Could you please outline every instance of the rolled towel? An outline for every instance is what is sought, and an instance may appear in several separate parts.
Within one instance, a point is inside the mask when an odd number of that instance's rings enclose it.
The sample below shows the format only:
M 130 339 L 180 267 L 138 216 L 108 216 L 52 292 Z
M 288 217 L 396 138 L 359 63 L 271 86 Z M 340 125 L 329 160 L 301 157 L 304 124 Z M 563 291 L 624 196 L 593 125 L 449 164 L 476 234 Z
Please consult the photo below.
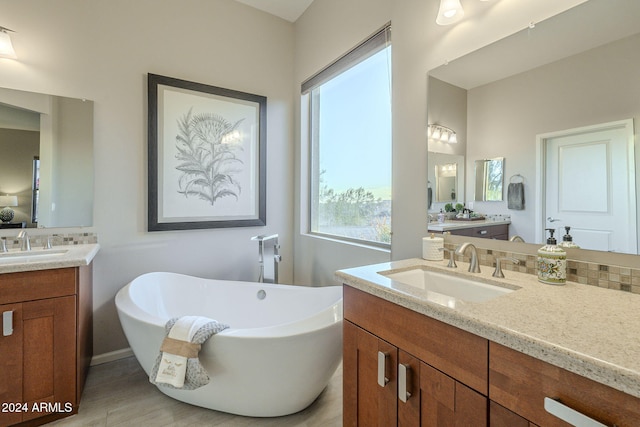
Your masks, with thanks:
M 201 364 L 198 355 L 201 345 L 213 335 L 229 327 L 209 318 L 197 316 L 185 316 L 180 318 L 173 318 L 165 324 L 166 337 L 161 346 L 160 351 L 150 375 L 150 382 L 157 385 L 172 388 L 191 390 L 201 387 L 209 383 L 209 375 Z
M 508 209 L 517 210 L 524 210 L 525 203 L 524 184 L 520 182 L 518 183 L 510 183 L 508 186 L 508 191 L 507 195 L 508 203 Z

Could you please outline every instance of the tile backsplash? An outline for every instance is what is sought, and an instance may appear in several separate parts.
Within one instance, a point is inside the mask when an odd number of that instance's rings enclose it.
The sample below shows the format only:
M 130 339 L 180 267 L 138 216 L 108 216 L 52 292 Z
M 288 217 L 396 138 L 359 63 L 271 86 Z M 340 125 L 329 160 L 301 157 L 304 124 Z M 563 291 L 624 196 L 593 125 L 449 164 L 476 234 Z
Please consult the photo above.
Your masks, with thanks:
M 32 248 L 43 248 L 49 238 L 52 246 L 59 246 L 85 244 L 93 244 L 97 243 L 97 234 L 89 232 L 72 232 L 69 233 L 30 234 L 29 237 Z M 11 250 L 12 249 L 20 248 L 22 242 L 14 236 L 5 236 L 7 249 Z
M 567 280 L 588 285 L 640 294 L 640 268 L 623 267 L 569 259 L 567 263 Z M 501 266 L 504 271 L 516 271 L 528 274 L 537 275 L 537 256 L 535 255 L 476 247 L 479 263 L 484 266 L 495 267 L 497 258 L 513 258 L 519 260 L 518 264 L 507 261 L 502 261 Z M 457 245 L 449 242 L 444 245 L 449 249 L 455 249 Z M 464 257 L 464 261 L 469 261 L 468 257 Z

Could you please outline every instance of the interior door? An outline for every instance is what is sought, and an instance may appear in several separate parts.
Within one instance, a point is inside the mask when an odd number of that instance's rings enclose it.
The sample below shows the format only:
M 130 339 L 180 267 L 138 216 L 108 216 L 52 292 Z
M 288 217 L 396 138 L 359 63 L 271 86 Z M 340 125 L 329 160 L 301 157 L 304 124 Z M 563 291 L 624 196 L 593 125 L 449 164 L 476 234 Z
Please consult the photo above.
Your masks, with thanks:
M 570 226 L 574 242 L 584 249 L 630 253 L 637 253 L 635 176 L 632 120 L 617 122 L 566 131 L 549 135 L 543 139 L 545 155 L 545 208 L 543 212 L 546 219 L 546 228 L 554 228 L 559 243 L 565 233 L 564 226 Z

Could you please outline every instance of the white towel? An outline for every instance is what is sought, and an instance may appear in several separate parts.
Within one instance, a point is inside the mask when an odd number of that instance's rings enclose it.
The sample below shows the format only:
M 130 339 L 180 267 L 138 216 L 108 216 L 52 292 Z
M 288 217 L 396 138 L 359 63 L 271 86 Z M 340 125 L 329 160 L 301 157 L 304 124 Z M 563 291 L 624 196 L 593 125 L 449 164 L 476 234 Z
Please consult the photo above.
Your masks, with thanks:
M 149 376 L 150 382 L 159 386 L 188 390 L 193 390 L 209 383 L 209 375 L 200 362 L 199 353 L 201 345 L 212 336 L 229 327 L 229 326 L 208 318 L 195 316 L 187 316 L 180 318 L 173 318 L 168 321 L 165 326 L 166 337 L 162 344 L 154 365 Z
M 155 382 L 169 384 L 177 388 L 183 388 L 185 379 L 187 366 L 187 357 L 168 353 L 162 351 L 162 357 Z M 193 337 L 200 328 L 213 320 L 207 318 L 196 316 L 185 316 L 178 319 L 172 327 L 168 335 L 171 338 L 189 343 L 192 342 Z

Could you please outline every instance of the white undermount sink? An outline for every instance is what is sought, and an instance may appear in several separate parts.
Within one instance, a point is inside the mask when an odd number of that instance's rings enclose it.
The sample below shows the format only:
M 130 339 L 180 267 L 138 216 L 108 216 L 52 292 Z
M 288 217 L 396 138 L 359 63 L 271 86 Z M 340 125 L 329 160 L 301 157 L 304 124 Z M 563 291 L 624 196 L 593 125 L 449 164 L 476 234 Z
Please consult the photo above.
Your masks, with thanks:
M 455 306 L 455 300 L 460 300 L 470 302 L 484 302 L 500 296 L 513 292 L 515 290 L 481 282 L 456 275 L 442 273 L 426 269 L 419 267 L 409 269 L 395 272 L 380 272 L 378 273 L 395 281 L 427 291 L 427 299 L 433 302 L 448 306 Z
M 46 257 L 56 257 L 61 256 L 67 253 L 69 251 L 66 249 L 45 249 L 35 250 L 30 251 L 13 251 L 2 253 L 0 253 L 0 263 L 11 263 L 30 260 L 39 259 Z

